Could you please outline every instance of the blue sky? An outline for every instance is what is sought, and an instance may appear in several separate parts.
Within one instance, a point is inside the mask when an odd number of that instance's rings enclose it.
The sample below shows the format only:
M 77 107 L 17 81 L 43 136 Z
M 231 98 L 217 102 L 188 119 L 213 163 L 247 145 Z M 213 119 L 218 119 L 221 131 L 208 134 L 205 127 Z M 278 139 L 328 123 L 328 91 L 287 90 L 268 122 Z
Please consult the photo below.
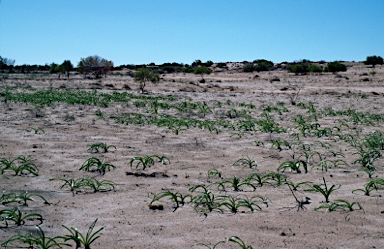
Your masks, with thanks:
M 69 58 L 75 66 L 82 57 L 97 55 L 113 61 L 115 65 L 174 62 L 191 64 L 194 60 L 221 62 L 266 59 L 278 62 L 304 59 L 334 61 L 332 60 L 361 61 L 370 55 L 384 56 L 384 0 L 378 0 L 234 0 L 73 0 L 0 0 L 0 56 L 16 60 L 16 65 L 31 64 L 61 63 Z

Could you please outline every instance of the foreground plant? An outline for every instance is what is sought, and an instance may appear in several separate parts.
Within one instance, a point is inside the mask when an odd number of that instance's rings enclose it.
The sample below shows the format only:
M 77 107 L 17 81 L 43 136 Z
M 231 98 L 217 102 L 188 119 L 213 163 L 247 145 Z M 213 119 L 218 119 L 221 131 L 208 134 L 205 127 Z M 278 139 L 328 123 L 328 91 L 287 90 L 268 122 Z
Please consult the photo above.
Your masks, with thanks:
M 64 239 L 64 241 L 71 241 L 71 240 L 75 242 L 76 249 L 80 248 L 82 245 L 86 249 L 90 249 L 91 244 L 100 237 L 99 233 L 105 228 L 103 227 L 94 232 L 93 231 L 95 226 L 98 219 L 96 219 L 91 225 L 88 230 L 86 235 L 84 235 L 75 228 L 71 227 L 70 228 L 64 225 L 62 225 L 70 234 L 63 236 L 60 237 Z
M 39 220 L 41 223 L 43 219 L 43 216 L 37 213 L 26 214 L 28 215 L 23 215 L 22 212 L 19 207 L 16 207 L 12 209 L 6 209 L 0 210 L 0 221 L 4 221 L 5 223 L 5 227 L 8 227 L 8 221 L 12 221 L 17 226 L 19 226 L 24 225 L 27 220 Z
M 253 247 L 249 245 L 246 245 L 244 241 L 237 236 L 231 236 L 231 237 L 227 239 L 229 240 L 227 241 L 232 242 L 238 245 L 243 249 L 253 249 Z
M 312 192 L 317 192 L 323 195 L 324 198 L 326 203 L 329 203 L 329 197 L 335 190 L 339 189 L 341 185 L 333 185 L 329 188 L 326 183 L 324 176 L 323 179 L 324 184 L 313 184 L 311 188 L 305 191 Z
M 43 249 L 56 248 L 60 248 L 63 246 L 69 246 L 71 245 L 58 241 L 63 239 L 62 236 L 50 237 L 46 237 L 44 231 L 39 227 L 41 226 L 36 225 L 37 233 L 38 231 L 38 236 L 35 236 L 31 234 L 29 235 L 17 234 L 13 236 L 6 241 L 1 244 L 4 248 L 7 248 L 9 244 L 11 245 L 15 243 L 16 241 L 18 248 L 21 248 L 21 245 L 26 248 L 36 248 Z
M 28 206 L 28 202 L 31 201 L 36 201 L 31 197 L 38 197 L 45 202 L 43 203 L 48 205 L 52 204 L 50 203 L 42 196 L 38 194 L 34 194 L 26 192 L 24 193 L 18 193 L 10 192 L 12 193 L 4 194 L 0 197 L 0 202 L 2 205 L 6 205 L 12 203 L 16 203 L 24 206 Z
M 5 158 L 0 159 L 0 173 L 3 174 L 7 171 L 13 171 L 15 174 L 15 176 L 20 175 L 26 175 L 31 174 L 35 176 L 37 176 L 39 172 L 39 171 L 36 165 L 32 160 L 30 157 L 22 156 L 20 156 L 14 159 L 3 159 Z

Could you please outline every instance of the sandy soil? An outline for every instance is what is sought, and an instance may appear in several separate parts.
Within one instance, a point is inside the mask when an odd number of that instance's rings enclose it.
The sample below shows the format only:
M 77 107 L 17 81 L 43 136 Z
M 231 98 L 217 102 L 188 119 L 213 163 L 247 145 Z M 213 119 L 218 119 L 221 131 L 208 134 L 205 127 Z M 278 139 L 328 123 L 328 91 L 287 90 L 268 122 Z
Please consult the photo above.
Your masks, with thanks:
M 333 167 L 326 171 L 310 167 L 308 174 L 285 171 L 284 175 L 294 182 L 310 181 L 314 184 L 322 184 L 324 176 L 328 185 L 341 184 L 340 188 L 330 195 L 331 202 L 341 199 L 360 203 L 364 209 L 351 212 L 313 210 L 324 203 L 324 197 L 318 193 L 303 191 L 310 186 L 304 186 L 294 194 L 300 199 L 310 197 L 312 202 L 303 210 L 297 211 L 295 199 L 287 185 L 256 187 L 255 191 L 247 187 L 237 193 L 230 188 L 220 192 L 215 185 L 209 187 L 216 196 L 225 195 L 242 198 L 246 196 L 262 195 L 270 199 L 268 207 L 260 203 L 262 210 L 253 212 L 242 207 L 237 214 L 223 207 L 224 213 L 214 211 L 205 215 L 197 213 L 192 203 L 188 203 L 174 211 L 173 204 L 167 197 L 154 204 L 163 206 L 164 210 L 152 210 L 148 207 L 152 199 L 150 194 L 168 191 L 192 194 L 188 189 L 198 184 L 208 185 L 222 180 L 216 177 L 208 179 L 207 174 L 210 169 L 215 168 L 222 172 L 225 179 L 237 176 L 244 178 L 254 172 L 261 174 L 277 170 L 280 164 L 291 159 L 291 155 L 298 152 L 298 146 L 291 149 L 283 147 L 281 151 L 272 146 L 271 139 L 284 139 L 294 144 L 298 142 L 287 135 L 294 131 L 292 117 L 297 114 L 308 115 L 306 110 L 290 103 L 297 93 L 296 103 L 313 104 L 317 111 L 331 106 L 335 110 L 355 109 L 360 112 L 384 115 L 384 67 L 376 66 L 374 75 L 369 74 L 372 69 L 357 63 L 351 63 L 347 72 L 336 74 L 306 75 L 295 75 L 282 71 L 258 73 L 217 72 L 205 77 L 207 83 L 198 83 L 200 76 L 177 74 L 163 75 L 160 84 L 148 86 L 149 93 L 144 96 L 175 96 L 178 102 L 186 101 L 205 103 L 214 111 L 204 117 L 193 111 L 186 114 L 171 110 L 158 111 L 178 116 L 183 115 L 202 120 L 220 118 L 230 119 L 225 115 L 230 109 L 246 110 L 254 118 L 262 118 L 262 105 L 275 106 L 280 100 L 289 111 L 280 115 L 275 112 L 270 113 L 279 125 L 291 129 L 286 133 L 238 132 L 225 128 L 218 134 L 196 128 L 184 129 L 177 135 L 165 127 L 117 124 L 114 119 L 125 113 L 147 113 L 145 108 L 136 107 L 133 103 L 113 103 L 108 107 L 55 103 L 51 106 L 37 107 L 30 103 L 0 102 L 0 158 L 12 159 L 21 155 L 30 156 L 39 168 L 39 176 L 14 176 L 8 172 L 0 177 L 0 190 L 5 193 L 26 191 L 41 194 L 54 205 L 44 205 L 38 198 L 27 207 L 20 207 L 24 213 L 38 212 L 44 216 L 41 226 L 48 236 L 65 235 L 66 231 L 61 225 L 76 227 L 85 234 L 91 222 L 98 218 L 96 228 L 105 227 L 90 248 L 190 248 L 198 243 L 214 244 L 235 235 L 254 248 L 383 248 L 384 199 L 380 190 L 366 197 L 361 193 L 352 193 L 353 189 L 361 188 L 370 180 L 365 172 L 358 171 L 360 165 L 352 163 L 359 157 L 348 143 L 334 137 L 301 137 L 302 142 L 313 145 L 318 141 L 331 143 L 333 151 L 341 151 L 348 166 Z M 86 80 L 78 75 L 69 80 L 59 80 L 50 76 L 34 78 L 18 75 L 3 80 L 2 85 L 17 86 L 19 90 L 29 86 L 39 89 L 56 89 L 65 87 L 69 89 L 96 89 L 101 92 L 125 91 L 138 95 L 137 84 L 128 76 L 112 75 L 100 80 Z M 61 182 L 48 179 L 94 177 L 100 180 L 110 180 L 117 184 L 115 191 L 97 193 L 81 192 L 74 195 L 67 189 L 59 189 Z M 129 161 L 135 156 L 155 155 L 167 156 L 171 163 L 166 165 L 158 163 L 144 170 L 129 168 Z M 96 157 L 113 164 L 117 168 L 100 175 L 95 172 L 78 171 L 80 167 L 89 157 Z M 349 123 L 351 128 L 339 132 L 343 133 L 356 133 L 360 139 L 376 130 L 383 131 L 383 120 L 373 125 Z M 36 221 L 28 221 L 24 226 L 0 228 L 0 242 L 4 242 L 14 234 L 34 232 Z M 106 153 L 87 153 L 90 144 L 101 142 L 116 146 L 117 150 Z M 332 127 L 340 124 L 341 117 L 323 116 L 317 121 L 323 127 Z M 242 157 L 249 157 L 257 162 L 256 169 L 232 165 Z M 381 158 L 375 162 L 377 170 L 372 177 L 384 177 Z M 227 242 L 216 248 L 241 248 L 233 243 Z M 254 104 L 254 109 L 240 108 L 239 103 Z M 107 117 L 101 120 L 94 113 L 100 109 Z M 34 134 L 31 127 L 44 129 L 44 133 Z M 0 205 L 0 209 L 10 208 L 16 205 Z M 224 103 L 222 107 L 216 107 L 216 100 Z M 264 145 L 256 146 L 256 141 L 261 141 Z

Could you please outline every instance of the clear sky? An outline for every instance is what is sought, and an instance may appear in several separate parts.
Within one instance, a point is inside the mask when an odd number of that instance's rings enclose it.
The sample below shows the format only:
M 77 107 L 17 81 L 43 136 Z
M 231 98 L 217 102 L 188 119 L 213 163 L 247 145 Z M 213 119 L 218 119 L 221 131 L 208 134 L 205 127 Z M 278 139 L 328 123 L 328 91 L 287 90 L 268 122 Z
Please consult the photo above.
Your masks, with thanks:
M 189 64 L 196 60 L 220 62 L 265 59 L 275 62 L 292 61 L 303 59 L 334 61 L 332 60 L 361 61 L 370 55 L 384 56 L 384 0 L 230 0 L 0 0 L 0 56 L 16 60 L 16 65 L 61 63 L 68 59 L 76 66 L 80 59 L 94 54 L 113 61 L 115 65 L 175 62 Z

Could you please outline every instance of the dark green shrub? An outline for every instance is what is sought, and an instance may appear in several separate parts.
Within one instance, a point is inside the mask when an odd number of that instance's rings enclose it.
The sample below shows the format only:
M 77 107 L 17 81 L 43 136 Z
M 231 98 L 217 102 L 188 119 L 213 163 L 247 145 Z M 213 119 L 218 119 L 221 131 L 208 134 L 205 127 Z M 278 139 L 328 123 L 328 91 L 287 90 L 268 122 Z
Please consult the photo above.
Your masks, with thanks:
M 373 65 L 371 66 L 375 67 L 375 65 L 383 65 L 383 58 L 380 56 L 368 56 L 364 62 L 365 65 Z
M 291 64 L 287 66 L 287 70 L 290 72 L 297 74 L 302 73 L 304 73 L 308 72 L 308 65 L 304 63 L 297 63 L 295 64 Z
M 254 60 L 256 61 L 252 62 L 256 64 L 254 68 L 256 69 L 254 70 L 258 72 L 263 71 L 267 71 L 274 66 L 274 63 L 272 61 L 264 60 L 266 59 L 262 59 L 258 60 Z
M 210 68 L 202 66 L 200 66 L 198 67 L 193 70 L 194 74 L 199 74 L 203 76 L 203 74 L 209 74 L 213 71 Z
M 253 64 L 246 64 L 245 66 L 244 64 L 243 71 L 246 72 L 251 72 L 255 71 L 255 68 Z
M 314 73 L 319 73 L 323 71 L 322 68 L 316 65 L 311 65 L 308 67 L 308 71 Z
M 329 62 L 327 66 L 325 67 L 324 72 L 343 72 L 347 71 L 347 67 L 343 64 L 339 62 L 335 61 L 336 62 Z

